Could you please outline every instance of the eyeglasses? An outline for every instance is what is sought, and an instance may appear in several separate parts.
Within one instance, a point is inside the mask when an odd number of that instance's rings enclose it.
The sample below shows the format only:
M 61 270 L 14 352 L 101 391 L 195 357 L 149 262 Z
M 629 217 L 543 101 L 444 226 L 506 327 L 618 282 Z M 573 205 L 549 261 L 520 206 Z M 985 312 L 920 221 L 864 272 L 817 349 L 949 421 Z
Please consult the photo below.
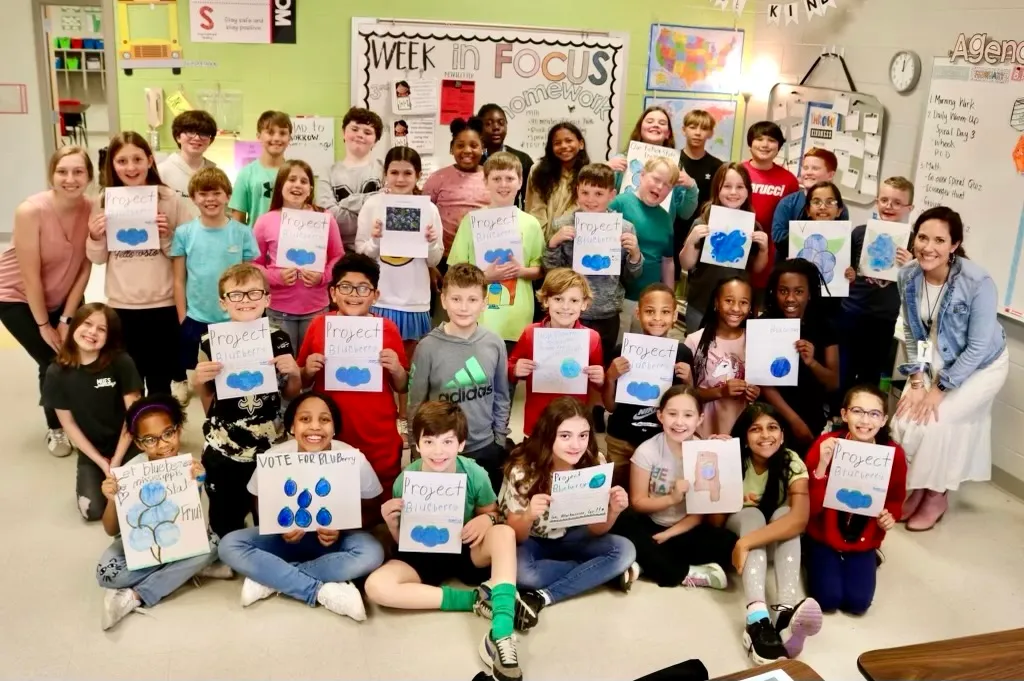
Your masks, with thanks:
M 206 142 L 211 140 L 212 136 L 208 134 L 203 133 L 189 132 L 185 132 L 181 134 L 183 134 L 186 138 L 193 139 L 197 139 Z
M 150 448 L 154 447 L 161 441 L 167 443 L 171 443 L 179 430 L 179 426 L 171 426 L 158 436 L 149 435 L 135 438 L 136 442 L 143 448 Z
M 877 199 L 878 204 L 883 207 L 891 208 L 897 210 L 904 208 L 907 204 L 895 199 L 890 199 L 886 197 L 882 197 Z
M 815 198 L 810 200 L 810 206 L 818 208 L 825 206 L 832 207 L 838 206 L 838 202 L 835 198 L 827 199 L 823 199 Z
M 367 297 L 372 294 L 375 289 L 373 286 L 366 284 L 353 285 L 347 282 L 343 282 L 334 287 L 338 292 L 344 295 L 351 295 L 354 291 L 358 297 Z
M 223 297 L 228 300 L 236 303 L 241 302 L 246 298 L 251 301 L 259 301 L 268 293 L 266 290 L 254 289 L 255 290 L 241 291 L 230 291 L 225 293 Z
M 884 412 L 877 410 L 866 411 L 859 407 L 853 407 L 848 410 L 850 414 L 851 414 L 859 418 L 866 417 L 874 421 L 882 421 L 886 416 Z

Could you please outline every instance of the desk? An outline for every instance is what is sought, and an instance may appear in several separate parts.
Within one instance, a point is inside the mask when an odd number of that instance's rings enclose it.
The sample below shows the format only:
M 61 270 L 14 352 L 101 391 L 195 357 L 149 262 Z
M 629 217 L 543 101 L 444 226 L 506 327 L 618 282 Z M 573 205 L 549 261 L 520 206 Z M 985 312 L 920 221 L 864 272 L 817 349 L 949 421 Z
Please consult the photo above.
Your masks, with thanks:
M 899 679 L 903 681 L 1010 681 L 1024 678 L 1024 628 L 967 637 L 865 652 L 858 659 L 858 668 L 869 681 Z
M 718 677 L 712 681 L 739 681 L 761 675 L 774 670 L 780 670 L 785 672 L 795 681 L 823 681 L 822 677 L 810 667 L 803 662 L 792 660 L 786 660 L 720 677 Z

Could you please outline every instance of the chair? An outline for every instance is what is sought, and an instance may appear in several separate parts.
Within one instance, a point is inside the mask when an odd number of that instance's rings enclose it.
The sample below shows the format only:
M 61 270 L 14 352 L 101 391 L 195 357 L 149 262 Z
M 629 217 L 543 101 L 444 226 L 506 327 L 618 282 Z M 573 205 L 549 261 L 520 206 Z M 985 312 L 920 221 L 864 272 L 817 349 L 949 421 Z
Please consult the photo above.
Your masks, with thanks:
M 74 144 L 81 144 L 88 147 L 88 135 L 84 113 L 77 113 L 69 112 L 61 114 L 62 120 L 62 134 L 67 136 Z M 66 107 L 81 106 L 80 100 L 59 100 L 58 107 Z

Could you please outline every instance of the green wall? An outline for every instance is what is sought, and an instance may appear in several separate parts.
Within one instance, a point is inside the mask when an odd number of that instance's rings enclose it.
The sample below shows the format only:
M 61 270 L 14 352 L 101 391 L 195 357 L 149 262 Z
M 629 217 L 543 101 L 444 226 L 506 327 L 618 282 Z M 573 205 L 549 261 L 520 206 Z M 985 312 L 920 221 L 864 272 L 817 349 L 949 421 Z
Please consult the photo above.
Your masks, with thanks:
M 162 87 L 166 95 L 181 88 L 195 105 L 195 90 L 217 88 L 243 92 L 244 117 L 242 139 L 254 139 L 257 116 L 266 109 L 279 109 L 293 114 L 335 116 L 340 120 L 349 106 L 350 81 L 351 17 L 372 15 L 369 5 L 348 0 L 299 0 L 296 45 L 192 44 L 189 39 L 188 0 L 179 0 L 179 32 L 186 61 L 213 62 L 217 67 L 186 67 L 178 77 L 168 69 L 136 70 L 131 77 L 119 72 L 118 89 L 122 129 L 146 130 L 144 88 Z M 626 31 L 630 37 L 623 130 L 626 135 L 642 109 L 645 92 L 647 48 L 651 23 L 733 28 L 736 15 L 715 8 L 710 0 L 524 0 L 502 3 L 477 0 L 391 0 L 377 5 L 388 18 L 449 20 L 599 31 Z M 752 1 L 737 23 L 745 32 L 744 68 L 752 62 L 754 17 Z M 210 152 L 215 161 L 229 163 L 232 157 L 230 140 L 219 140 Z M 738 156 L 741 149 L 743 112 L 740 100 L 732 155 Z M 163 150 L 175 148 L 169 132 L 172 115 L 167 111 L 161 137 Z

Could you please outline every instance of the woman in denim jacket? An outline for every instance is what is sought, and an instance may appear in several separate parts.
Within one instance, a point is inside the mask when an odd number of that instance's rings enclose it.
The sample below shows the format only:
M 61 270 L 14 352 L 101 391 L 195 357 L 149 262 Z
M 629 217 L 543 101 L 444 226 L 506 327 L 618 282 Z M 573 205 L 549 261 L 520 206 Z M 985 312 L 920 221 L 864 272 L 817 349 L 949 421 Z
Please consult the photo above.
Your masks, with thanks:
M 898 369 L 910 378 L 892 421 L 892 438 L 903 446 L 910 464 L 907 481 L 910 494 L 901 513 L 910 531 L 930 530 L 948 509 L 947 490 L 956 490 L 963 481 L 989 481 L 991 473 L 991 412 L 994 399 L 1007 378 L 1009 361 L 1004 332 L 997 320 L 997 289 L 991 277 L 978 265 L 968 260 L 962 247 L 963 224 L 959 215 L 947 207 L 934 207 L 921 214 L 915 222 L 912 243 L 915 259 L 901 269 L 898 278 L 908 362 Z

